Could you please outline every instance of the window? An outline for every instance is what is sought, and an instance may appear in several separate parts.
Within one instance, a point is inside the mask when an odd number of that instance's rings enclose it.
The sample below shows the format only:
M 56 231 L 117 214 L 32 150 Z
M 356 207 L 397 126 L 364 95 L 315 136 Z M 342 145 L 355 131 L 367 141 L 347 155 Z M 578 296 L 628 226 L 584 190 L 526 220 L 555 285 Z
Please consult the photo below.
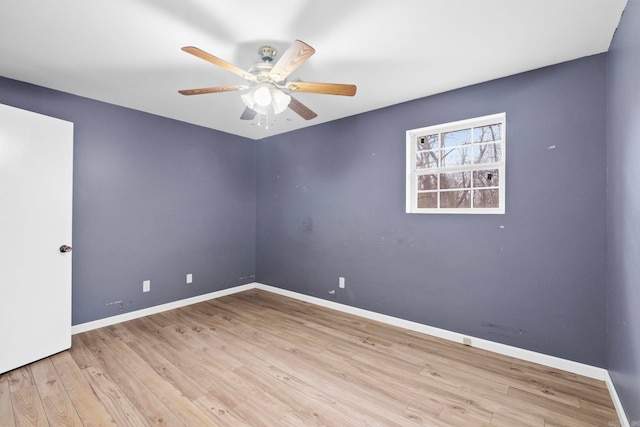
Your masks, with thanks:
M 406 131 L 407 156 L 406 175 L 406 209 L 407 213 L 470 213 L 503 214 L 505 210 L 505 135 L 506 113 L 493 115 Z

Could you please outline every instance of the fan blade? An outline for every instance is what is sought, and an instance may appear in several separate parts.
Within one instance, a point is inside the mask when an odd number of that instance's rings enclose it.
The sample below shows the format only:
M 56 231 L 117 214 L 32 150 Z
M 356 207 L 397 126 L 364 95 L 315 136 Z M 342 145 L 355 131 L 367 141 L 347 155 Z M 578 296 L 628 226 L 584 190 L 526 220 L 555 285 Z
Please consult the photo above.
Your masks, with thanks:
M 270 75 L 274 81 L 281 82 L 291 73 L 304 63 L 304 62 L 315 53 L 315 49 L 307 44 L 297 39 L 285 52 L 271 70 Z
M 242 114 L 240 118 L 242 120 L 250 120 L 254 119 L 257 113 L 252 109 L 248 107 L 246 107 Z
M 204 51 L 196 47 L 191 46 L 187 46 L 182 48 L 182 50 L 193 55 L 229 71 L 242 77 L 252 82 L 256 82 L 257 80 L 255 76 L 227 62 Z
M 303 104 L 294 98 L 292 96 L 288 107 L 293 111 L 306 120 L 310 120 L 316 117 L 318 115 Z
M 353 96 L 356 94 L 357 87 L 355 85 L 347 84 L 321 83 L 307 82 L 290 82 L 285 85 L 286 89 L 296 92 L 303 92 L 334 95 Z
M 228 86 L 214 87 L 194 89 L 181 90 L 177 91 L 183 95 L 195 95 L 224 92 L 247 89 L 249 87 L 245 85 L 236 85 L 234 86 Z

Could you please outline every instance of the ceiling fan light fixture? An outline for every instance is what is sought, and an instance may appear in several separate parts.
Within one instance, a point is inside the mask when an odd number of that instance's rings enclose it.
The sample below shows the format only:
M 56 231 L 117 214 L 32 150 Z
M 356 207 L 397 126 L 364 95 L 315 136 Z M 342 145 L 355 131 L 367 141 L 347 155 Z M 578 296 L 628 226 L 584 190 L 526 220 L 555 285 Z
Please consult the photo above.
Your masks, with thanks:
M 250 89 L 241 94 L 241 98 L 245 104 L 245 105 L 259 114 L 265 114 L 272 112 L 275 114 L 279 114 L 285 111 L 291 101 L 291 97 L 272 85 L 266 84 L 261 84 Z
M 184 90 L 178 91 L 183 95 L 194 95 L 233 91 L 239 91 L 243 102 L 247 107 L 241 116 L 240 120 L 252 120 L 256 114 L 264 115 L 279 114 L 288 108 L 305 120 L 310 120 L 318 116 L 298 100 L 288 94 L 292 92 L 304 92 L 333 95 L 354 96 L 356 92 L 356 85 L 310 82 L 296 82 L 287 83 L 287 77 L 315 53 L 315 49 L 300 40 L 295 40 L 276 63 L 271 64 L 277 52 L 272 46 L 263 46 L 258 50 L 263 62 L 255 65 L 247 72 L 221 59 L 193 46 L 184 46 L 182 50 L 246 79 L 250 85 L 223 86 Z
M 273 99 L 272 103 L 273 109 L 275 114 L 279 114 L 285 111 L 289 105 L 291 100 L 291 96 L 273 87 L 272 92 L 272 99 Z
M 266 85 L 260 85 L 255 88 L 253 92 L 253 98 L 258 105 L 265 107 L 269 106 L 271 104 L 272 100 L 271 88 Z
M 255 105 L 255 101 L 253 95 L 253 89 L 250 89 L 245 91 L 245 92 L 241 94 L 241 98 L 245 105 L 250 108 L 253 109 Z

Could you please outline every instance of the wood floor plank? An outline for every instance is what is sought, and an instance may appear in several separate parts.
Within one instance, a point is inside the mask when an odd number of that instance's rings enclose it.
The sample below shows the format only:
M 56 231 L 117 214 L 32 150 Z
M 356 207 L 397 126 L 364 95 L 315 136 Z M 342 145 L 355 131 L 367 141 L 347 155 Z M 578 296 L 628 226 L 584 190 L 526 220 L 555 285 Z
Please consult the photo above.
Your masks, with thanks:
M 609 406 L 613 410 L 614 408 L 610 399 L 606 385 L 603 381 L 585 381 L 590 379 L 574 375 L 575 379 L 567 381 L 565 378 L 560 378 L 554 373 L 547 375 L 541 375 L 539 366 L 533 365 L 526 365 L 519 364 L 515 369 L 523 375 L 517 380 L 530 384 L 537 389 L 556 390 L 567 395 L 570 395 L 582 401 L 586 401 L 605 406 Z
M 237 372 L 247 380 L 256 385 L 262 390 L 270 393 L 289 409 L 281 416 L 284 417 L 294 410 L 298 418 L 308 425 L 344 425 L 367 424 L 362 418 L 352 417 L 353 413 L 342 413 L 335 399 L 328 399 L 326 395 L 319 393 L 315 393 L 315 389 L 311 390 L 309 387 L 301 386 L 302 382 L 287 374 L 281 377 L 271 376 L 268 369 L 257 369 L 250 367 L 238 368 Z M 295 387 L 291 385 L 295 383 Z
M 186 375 L 192 380 L 196 382 L 205 390 L 207 394 L 211 394 L 230 408 L 234 408 L 246 401 L 247 395 L 243 390 L 239 390 L 237 384 L 228 384 L 226 380 L 220 377 L 216 371 L 217 365 L 211 365 L 209 360 L 211 357 L 197 353 L 188 348 L 180 348 L 179 343 L 171 342 L 179 346 L 176 348 L 167 341 L 158 341 L 164 343 L 151 347 L 180 370 L 174 375 Z M 142 319 L 137 319 L 135 324 L 144 325 L 143 331 L 149 331 L 149 325 Z M 143 335 L 140 340 L 146 340 L 152 343 L 150 335 Z M 133 322 L 127 322 L 127 327 L 135 328 Z M 162 337 L 159 331 L 157 337 Z M 201 394 L 199 389 L 196 394 Z
M 126 352 L 117 351 L 118 339 L 114 338 L 109 339 L 105 335 L 101 337 L 99 330 L 87 335 L 82 339 L 87 341 L 88 347 L 92 349 L 106 370 L 110 373 L 113 380 L 145 419 L 153 425 L 173 425 L 177 426 L 184 425 L 156 396 L 138 376 L 130 366 L 134 363 Z
M 82 423 L 69 396 L 64 388 L 50 357 L 29 365 L 32 374 L 50 426 L 81 427 Z
M 313 411 L 313 407 L 308 407 L 308 411 L 314 415 L 307 421 L 315 420 L 315 412 L 334 416 L 337 410 L 339 414 L 337 421 L 342 421 L 337 425 L 370 425 L 399 426 L 408 427 L 416 425 L 413 421 L 404 416 L 402 409 L 405 405 L 399 404 L 396 411 L 384 410 L 378 405 L 371 405 L 364 399 L 363 388 L 358 388 L 357 392 L 350 391 L 345 388 L 337 388 L 332 393 L 330 388 L 333 378 L 322 379 L 317 376 L 311 376 L 307 370 L 291 369 L 284 371 L 272 366 L 262 372 L 297 392 L 297 394 L 289 393 L 295 401 L 294 407 L 299 420 L 303 418 L 300 413 L 300 409 L 311 404 L 320 405 L 321 411 Z
M 222 427 L 250 427 L 251 425 L 248 421 L 242 418 L 235 410 L 231 409 L 217 399 L 209 395 L 204 395 L 195 400 L 195 402 L 203 411 L 208 413 L 214 420 L 216 424 Z
M 534 420 L 528 420 L 516 419 L 500 414 L 494 413 L 491 421 L 491 425 L 497 427 L 512 427 L 516 426 L 523 427 L 545 427 L 545 421 L 542 417 Z
M 81 370 L 99 363 L 98 359 L 86 346 L 82 340 L 82 335 L 73 335 L 72 338 L 72 345 L 69 351 L 73 359 Z
M 591 402 L 590 400 L 586 400 L 580 399 L 580 409 L 587 409 L 591 413 L 596 414 L 604 419 L 615 419 L 616 415 L 616 411 L 614 407 L 609 406 Z
M 37 388 L 34 386 L 17 389 L 11 393 L 16 426 L 47 426 L 49 425 L 43 405 L 38 394 Z
M 8 375 L 0 375 L 0 420 L 3 420 L 7 427 L 13 427 L 16 425 L 11 399 L 11 394 L 9 388 L 8 379 Z
M 49 426 L 44 408 L 30 370 L 28 365 L 11 371 L 7 374 L 13 410 L 16 426 Z
M 260 426 L 357 425 L 395 427 L 434 426 L 557 427 L 618 425 L 616 412 L 604 382 L 432 337 L 263 291 L 252 290 L 75 335 L 70 350 L 0 376 L 0 425 L 10 427 L 27 425 L 140 426 L 155 425 Z
M 98 363 L 95 363 L 83 369 L 83 373 L 98 397 L 118 426 L 150 426 L 151 424 L 138 410 L 112 379 L 106 369 Z
M 140 341 L 132 341 L 127 344 L 134 351 L 160 375 L 175 388 L 192 401 L 196 401 L 200 397 L 206 395 L 207 391 L 197 381 L 192 378 L 197 375 L 190 375 L 182 371 L 178 365 L 172 363 L 168 360 L 158 351 L 153 347 L 148 346 Z
M 96 352 L 100 353 L 101 360 L 120 388 L 129 398 L 141 414 L 147 414 L 144 418 L 154 425 L 160 424 L 194 426 L 207 426 L 211 424 L 211 419 L 207 416 L 180 392 L 167 382 L 129 347 L 121 340 L 116 338 L 110 340 L 106 337 L 99 337 L 100 329 L 91 334 L 95 337 L 90 345 Z
M 580 402 L 578 397 L 573 393 L 568 393 L 555 389 L 543 375 L 539 372 L 534 376 L 524 376 L 515 374 L 511 371 L 507 374 L 502 375 L 499 381 L 494 381 L 495 373 L 487 370 L 482 370 L 460 363 L 452 363 L 448 358 L 435 355 L 428 357 L 428 366 L 434 366 L 440 368 L 435 370 L 437 375 L 442 375 L 437 372 L 447 372 L 455 375 L 455 372 L 463 371 L 476 373 L 476 375 L 470 377 L 466 374 L 467 381 L 457 382 L 464 385 L 465 389 L 472 391 L 474 386 L 477 391 L 491 389 L 507 394 L 509 387 L 515 387 L 542 396 L 551 400 L 558 401 L 570 406 L 576 407 L 580 407 Z M 426 375 L 433 375 L 430 369 L 422 373 Z
M 104 426 L 113 427 L 117 425 L 106 409 L 103 403 L 90 386 L 77 363 L 71 356 L 71 352 L 67 351 L 52 356 L 51 360 L 66 391 L 73 404 L 84 427 L 100 427 Z
M 535 412 L 547 420 L 568 426 L 568 427 L 579 426 L 587 427 L 605 425 L 612 420 L 601 416 L 600 414 L 569 406 L 563 404 L 516 388 L 510 388 L 509 395 L 518 399 L 523 402 L 527 402 L 531 412 Z

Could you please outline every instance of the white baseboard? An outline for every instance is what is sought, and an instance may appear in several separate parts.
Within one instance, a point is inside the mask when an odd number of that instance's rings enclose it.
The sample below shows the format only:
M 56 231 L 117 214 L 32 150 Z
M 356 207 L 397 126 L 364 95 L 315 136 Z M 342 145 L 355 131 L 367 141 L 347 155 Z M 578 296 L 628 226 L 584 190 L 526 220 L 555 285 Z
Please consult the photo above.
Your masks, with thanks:
M 471 346 L 504 355 L 562 370 L 599 380 L 604 381 L 607 374 L 605 369 L 544 354 L 511 346 L 442 329 L 370 311 L 357 308 L 343 304 L 297 293 L 266 285 L 256 283 L 256 288 L 336 310 L 410 330 L 462 344 L 465 338 L 470 340 Z
M 482 339 L 468 336 L 454 332 L 366 310 L 278 288 L 267 285 L 256 283 L 256 288 L 328 308 L 410 330 L 462 344 L 465 338 L 469 339 L 472 346 L 503 355 L 508 356 L 573 373 L 605 382 L 611 396 L 622 427 L 630 427 L 620 400 L 608 371 L 605 369 L 540 353 Z
M 606 373 L 605 382 L 606 384 L 612 399 L 622 427 L 630 427 L 629 422 L 623 407 L 618 395 L 611 377 L 610 376 L 609 372 Z
M 182 307 L 200 302 L 218 298 L 228 295 L 248 290 L 255 289 L 258 285 L 255 283 L 251 283 L 188 298 L 135 311 L 72 326 L 71 331 L 72 335 L 100 328 L 154 314 Z
M 311 296 L 306 295 L 255 282 L 218 291 L 114 316 L 94 321 L 72 326 L 72 334 L 75 334 L 158 313 L 212 299 L 252 289 L 258 289 L 354 315 L 455 342 L 462 343 L 465 338 L 470 340 L 471 346 L 570 372 L 603 381 L 608 377 L 608 372 L 604 369 L 556 357 L 482 339 L 390 316 Z
M 470 343 L 471 346 L 504 355 L 577 374 L 605 382 L 608 388 L 623 427 L 630 427 L 613 383 L 606 369 L 601 368 L 540 353 L 482 339 L 382 314 L 323 299 L 294 292 L 256 282 L 181 300 L 107 318 L 72 326 L 72 335 L 130 320 L 201 302 L 252 289 L 258 289 L 328 308 L 417 332 L 459 343 Z

